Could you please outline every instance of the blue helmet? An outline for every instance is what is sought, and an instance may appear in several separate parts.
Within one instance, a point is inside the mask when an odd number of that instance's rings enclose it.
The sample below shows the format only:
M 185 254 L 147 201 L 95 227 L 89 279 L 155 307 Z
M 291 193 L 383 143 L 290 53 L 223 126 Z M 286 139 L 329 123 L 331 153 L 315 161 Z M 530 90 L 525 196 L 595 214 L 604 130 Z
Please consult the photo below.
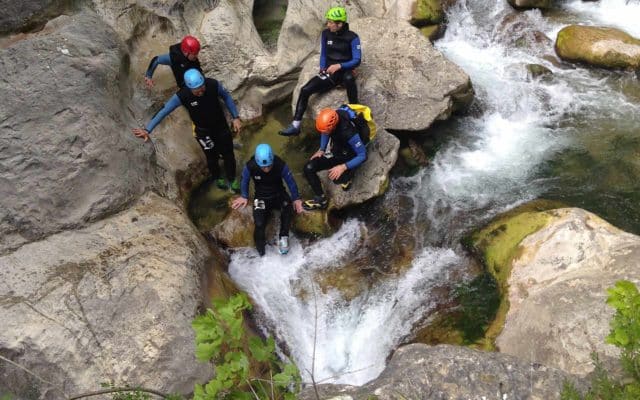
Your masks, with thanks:
M 205 81 L 204 77 L 201 72 L 194 68 L 191 68 L 184 73 L 184 79 L 186 86 L 190 89 L 195 89 L 203 85 Z
M 269 144 L 263 144 L 259 144 L 256 148 L 255 153 L 255 160 L 259 167 L 267 167 L 273 164 L 274 157 L 273 152 Z

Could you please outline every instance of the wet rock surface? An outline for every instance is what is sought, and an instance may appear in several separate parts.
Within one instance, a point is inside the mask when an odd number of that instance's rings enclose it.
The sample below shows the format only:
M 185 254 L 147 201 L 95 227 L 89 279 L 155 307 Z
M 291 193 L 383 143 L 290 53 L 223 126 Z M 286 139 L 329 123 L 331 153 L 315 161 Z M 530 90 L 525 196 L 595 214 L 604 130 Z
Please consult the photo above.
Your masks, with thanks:
M 382 400 L 389 400 L 402 398 L 439 399 L 504 399 L 532 399 L 545 400 L 560 399 L 560 391 L 565 380 L 572 380 L 579 388 L 584 386 L 579 380 L 559 370 L 532 363 L 521 361 L 514 357 L 497 353 L 482 352 L 466 348 L 445 345 L 433 346 L 415 344 L 402 347 L 395 352 L 383 373 L 374 380 L 361 387 L 341 385 L 319 385 L 319 394 L 322 399 L 362 400 L 374 398 Z M 300 399 L 315 399 L 313 388 L 304 389 Z
M 624 32 L 614 28 L 571 25 L 562 29 L 558 34 L 555 46 L 558 56 L 567 61 L 580 62 L 604 68 L 623 68 L 636 69 L 640 68 L 640 40 L 631 36 Z

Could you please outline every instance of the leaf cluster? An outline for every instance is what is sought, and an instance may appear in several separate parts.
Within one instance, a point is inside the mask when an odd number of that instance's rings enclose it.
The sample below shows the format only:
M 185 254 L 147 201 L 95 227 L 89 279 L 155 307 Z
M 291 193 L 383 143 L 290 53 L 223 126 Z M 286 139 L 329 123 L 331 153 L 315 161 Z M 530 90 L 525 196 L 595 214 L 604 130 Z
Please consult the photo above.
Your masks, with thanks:
M 607 303 L 615 309 L 615 314 L 610 322 L 611 330 L 605 341 L 621 349 L 621 365 L 629 378 L 622 383 L 610 377 L 594 354 L 594 359 L 596 366 L 589 391 L 585 395 L 581 395 L 571 383 L 565 383 L 561 396 L 561 400 L 635 400 L 640 399 L 640 293 L 636 285 L 628 281 L 618 281 L 614 287 L 607 290 L 608 296 Z
M 217 300 L 213 302 L 213 307 L 194 319 L 192 326 L 196 334 L 196 357 L 201 361 L 215 363 L 216 376 L 205 385 L 196 385 L 194 392 L 194 400 L 234 399 L 295 399 L 295 392 L 299 391 L 301 379 L 297 368 L 294 364 L 281 362 L 276 355 L 275 340 L 270 337 L 265 340 L 257 337 L 248 338 L 244 328 L 243 311 L 252 309 L 246 294 L 240 293 L 226 300 Z M 253 372 L 252 365 L 264 366 L 263 373 L 270 379 L 263 379 L 259 373 Z

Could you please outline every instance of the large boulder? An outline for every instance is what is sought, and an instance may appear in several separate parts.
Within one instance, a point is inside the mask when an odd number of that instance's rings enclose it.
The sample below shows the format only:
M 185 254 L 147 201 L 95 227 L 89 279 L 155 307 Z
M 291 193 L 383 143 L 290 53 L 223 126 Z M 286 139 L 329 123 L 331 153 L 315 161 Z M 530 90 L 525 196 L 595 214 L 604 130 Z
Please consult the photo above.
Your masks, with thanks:
M 576 374 L 585 375 L 595 369 L 590 356 L 594 352 L 608 365 L 615 365 L 619 354 L 616 348 L 604 343 L 610 329 L 609 322 L 614 310 L 606 304 L 607 288 L 614 286 L 616 281 L 623 279 L 640 282 L 640 237 L 621 231 L 595 215 L 580 209 L 559 209 L 540 213 L 546 222 L 520 242 L 517 254 L 510 263 L 512 271 L 508 281 L 509 290 L 508 297 L 510 306 L 502 332 L 495 341 L 500 351 L 530 361 L 552 366 Z
M 447 345 L 431 346 L 420 344 L 413 344 L 397 349 L 385 370 L 379 377 L 363 386 L 359 387 L 340 385 L 318 385 L 320 398 L 338 400 L 365 400 L 374 398 L 379 400 L 410 399 L 530 399 L 548 400 L 559 399 L 564 381 L 572 381 L 579 388 L 585 387 L 582 382 L 559 370 L 534 363 L 529 363 L 507 355 L 496 353 L 481 352 L 467 348 Z M 313 387 L 304 390 L 300 397 L 304 400 L 316 399 Z
M 363 61 L 357 71 L 357 82 L 359 93 L 359 102 L 370 106 L 378 127 L 390 130 L 415 131 L 426 131 L 435 121 L 448 119 L 453 112 L 468 105 L 473 97 L 473 91 L 469 77 L 457 66 L 448 60 L 414 27 L 407 22 L 392 19 L 362 18 L 351 22 L 351 29 L 359 35 L 362 43 Z M 313 118 L 321 108 L 338 106 L 348 101 L 344 89 L 330 90 L 326 95 L 312 95 L 306 117 Z M 292 108 L 294 107 L 301 87 L 318 72 L 319 56 L 308 58 L 304 65 L 293 98 Z
M 339 186 L 330 181 L 325 170 L 319 173 L 325 191 L 330 199 L 330 208 L 335 209 L 339 209 L 358 204 L 383 194 L 386 190 L 388 186 L 389 180 L 388 174 L 396 162 L 400 145 L 399 139 L 384 130 L 379 130 L 374 140 L 367 145 L 367 160 L 354 171 L 354 176 L 351 186 L 348 191 L 345 191 Z
M 564 60 L 575 62 L 581 62 L 599 67 L 612 68 L 640 69 L 640 40 L 624 32 L 614 28 L 573 25 L 564 28 L 558 33 L 555 45 L 557 55 Z
M 0 354 L 27 368 L 55 386 L 50 386 L 8 363 L 0 363 L 0 390 L 16 394 L 19 398 L 58 399 L 97 389 L 102 381 L 148 387 L 167 393 L 191 393 L 195 382 L 204 382 L 212 373 L 211 367 L 195 361 L 194 333 L 189 325 L 203 303 L 202 277 L 209 254 L 207 245 L 183 212 L 172 203 L 150 193 L 125 212 L 93 224 L 83 229 L 56 234 L 42 241 L 25 245 L 13 253 L 0 257 L 0 314 L 3 318 L 0 333 Z
M 129 131 L 135 120 L 126 106 L 129 98 L 127 54 L 114 32 L 93 13 L 83 12 L 72 17 L 63 16 L 49 22 L 43 31 L 25 37 L 0 50 L 0 90 L 4 94 L 0 108 L 0 127 L 3 133 L 0 140 L 0 254 L 63 229 L 71 229 L 121 210 L 137 198 L 155 180 L 151 161 L 153 149 L 138 142 Z

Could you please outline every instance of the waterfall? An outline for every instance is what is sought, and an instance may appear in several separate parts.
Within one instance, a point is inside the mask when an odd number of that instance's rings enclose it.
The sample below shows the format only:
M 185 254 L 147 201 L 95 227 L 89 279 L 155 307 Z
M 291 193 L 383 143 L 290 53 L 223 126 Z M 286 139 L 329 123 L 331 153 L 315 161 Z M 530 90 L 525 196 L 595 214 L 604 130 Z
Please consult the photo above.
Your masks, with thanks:
M 241 288 L 249 293 L 257 307 L 262 328 L 276 335 L 300 369 L 305 381 L 328 382 L 360 385 L 376 377 L 384 368 L 386 358 L 410 332 L 414 324 L 434 309 L 434 287 L 456 278 L 451 275 L 467 261 L 458 244 L 461 235 L 500 212 L 547 193 L 558 179 L 544 171 L 544 166 L 562 152 L 584 142 L 593 131 L 582 129 L 580 124 L 605 118 L 630 132 L 640 126 L 640 106 L 615 88 L 615 78 L 587 68 L 568 68 L 553 61 L 553 42 L 558 31 L 568 23 L 613 24 L 637 36 L 640 26 L 634 16 L 640 15 L 640 3 L 624 4 L 626 0 L 602 0 L 596 3 L 577 1 L 564 2 L 558 16 L 547 18 L 538 10 L 516 12 L 504 1 L 461 0 L 450 11 L 447 33 L 435 46 L 471 76 L 480 112 L 456 119 L 451 136 L 437 154 L 431 165 L 412 177 L 393 180 L 387 199 L 403 193 L 414 201 L 413 223 L 426 221 L 430 229 L 426 234 L 416 233 L 420 239 L 410 267 L 402 273 L 382 280 L 369 290 L 347 301 L 337 290 L 322 290 L 315 280 L 316 274 L 338 268 L 362 249 L 370 233 L 365 222 L 350 218 L 332 237 L 304 246 L 297 238 L 292 238 L 290 254 L 283 258 L 270 246 L 264 258 L 257 257 L 254 249 L 240 249 L 232 254 L 229 272 Z M 519 33 L 541 32 L 549 38 L 523 47 L 516 44 Z M 530 78 L 526 64 L 540 64 L 552 71 L 552 79 Z

